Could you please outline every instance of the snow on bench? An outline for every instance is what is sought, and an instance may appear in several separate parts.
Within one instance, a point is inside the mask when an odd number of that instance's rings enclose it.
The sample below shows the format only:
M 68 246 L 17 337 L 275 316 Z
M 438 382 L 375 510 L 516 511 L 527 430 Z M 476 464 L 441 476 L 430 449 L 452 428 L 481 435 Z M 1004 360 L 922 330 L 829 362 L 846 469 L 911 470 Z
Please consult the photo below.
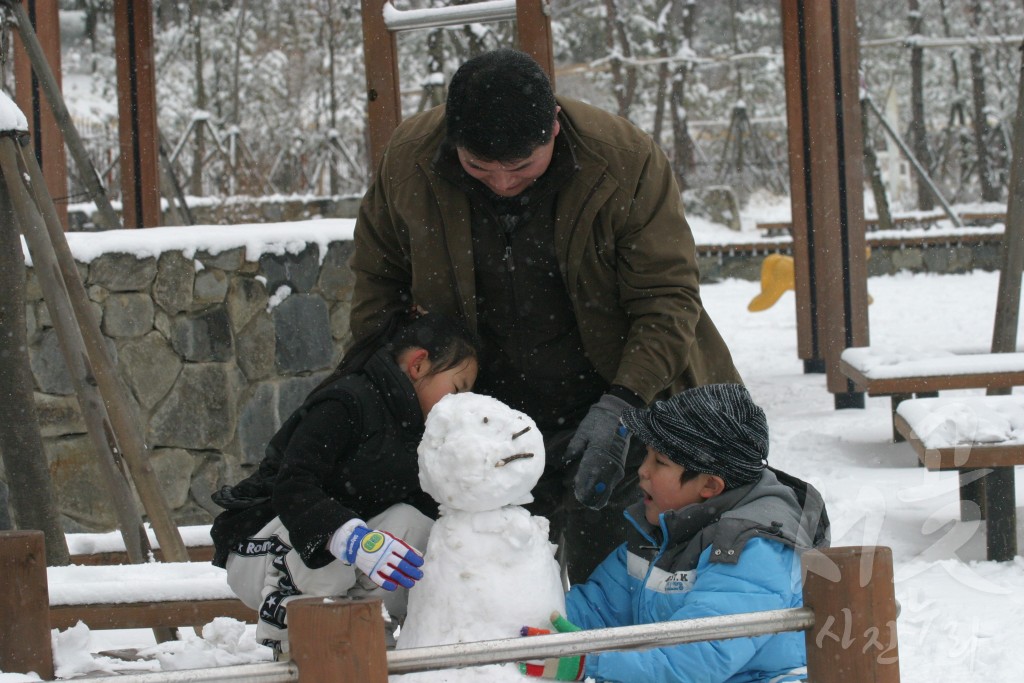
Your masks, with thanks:
M 47 578 L 50 607 L 51 627 L 65 629 L 83 621 L 92 629 L 114 629 L 195 626 L 205 625 L 217 617 L 229 617 L 250 623 L 255 623 L 256 613 L 238 600 L 228 586 L 225 571 L 206 562 L 154 563 L 137 565 L 47 567 Z
M 912 397 L 933 397 L 943 390 L 982 388 L 1007 388 L 1024 384 L 1024 353 L 980 353 L 958 354 L 941 350 L 916 348 L 886 349 L 875 347 L 857 347 L 845 349 L 841 356 L 840 370 L 858 389 L 872 396 L 891 396 L 894 440 L 899 441 L 903 439 L 895 427 L 897 408 L 903 401 Z
M 964 520 L 984 518 L 988 559 L 1002 561 L 1012 559 L 1016 554 L 1016 501 L 1013 466 L 1024 465 L 1024 395 L 945 397 L 912 399 L 901 402 L 896 411 L 896 428 L 912 445 L 921 461 L 928 470 L 958 470 L 960 478 L 961 516 Z
M 100 565 L 129 564 L 122 535 L 119 531 L 97 533 L 67 533 L 66 538 L 72 563 L 78 565 Z M 210 533 L 211 525 L 183 526 L 177 528 L 191 560 L 195 562 L 209 562 L 213 556 L 213 545 Z M 155 560 L 163 561 L 159 543 L 152 528 L 147 524 L 146 529 Z

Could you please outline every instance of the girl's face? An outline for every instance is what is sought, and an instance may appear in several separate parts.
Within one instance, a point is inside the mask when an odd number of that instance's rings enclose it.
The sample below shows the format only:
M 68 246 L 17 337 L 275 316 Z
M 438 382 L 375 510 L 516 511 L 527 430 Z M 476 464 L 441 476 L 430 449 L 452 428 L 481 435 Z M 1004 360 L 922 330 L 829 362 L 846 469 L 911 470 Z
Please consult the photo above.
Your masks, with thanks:
M 701 473 L 685 482 L 680 481 L 685 468 L 671 460 L 667 455 L 648 446 L 647 455 L 639 469 L 639 487 L 642 489 L 646 520 L 653 525 L 659 525 L 659 515 L 665 512 L 701 502 L 720 493 L 724 486 L 720 478 Z
M 400 365 L 412 382 L 425 418 L 436 403 L 449 394 L 471 391 L 478 373 L 478 364 L 476 358 L 468 358 L 455 366 L 439 372 L 431 372 L 433 363 L 424 349 L 413 349 L 404 353 L 399 360 Z

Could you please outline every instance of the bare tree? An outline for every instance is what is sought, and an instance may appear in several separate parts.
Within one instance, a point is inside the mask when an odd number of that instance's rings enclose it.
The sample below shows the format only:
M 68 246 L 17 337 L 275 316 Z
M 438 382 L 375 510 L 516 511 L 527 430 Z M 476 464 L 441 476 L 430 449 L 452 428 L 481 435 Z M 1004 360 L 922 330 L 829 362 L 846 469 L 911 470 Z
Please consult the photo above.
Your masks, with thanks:
M 607 19 L 606 45 L 611 56 L 611 67 L 613 79 L 613 88 L 617 103 L 619 115 L 627 118 L 635 97 L 637 85 L 637 75 L 635 66 L 625 63 L 632 58 L 633 52 L 627 31 L 619 12 L 616 0 L 604 0 Z
M 913 42 L 911 48 L 911 119 L 910 130 L 913 153 L 922 166 L 930 172 L 933 166 L 932 158 L 928 144 L 923 91 L 923 66 L 924 60 L 923 49 L 917 42 Z M 919 0 L 908 0 L 908 21 L 911 38 L 922 35 L 923 21 Z M 921 182 L 917 184 L 918 196 L 917 207 L 921 210 L 930 210 L 934 208 L 935 202 L 934 196 L 926 183 Z
M 979 46 L 973 46 L 970 51 L 970 63 L 973 103 L 973 124 L 976 152 L 976 164 L 981 190 L 981 201 L 999 201 L 1000 191 L 992 177 L 988 148 L 988 143 L 991 132 L 987 119 L 987 99 L 984 56 Z M 980 0 L 971 0 L 969 8 L 973 30 L 980 36 L 982 13 L 982 5 Z

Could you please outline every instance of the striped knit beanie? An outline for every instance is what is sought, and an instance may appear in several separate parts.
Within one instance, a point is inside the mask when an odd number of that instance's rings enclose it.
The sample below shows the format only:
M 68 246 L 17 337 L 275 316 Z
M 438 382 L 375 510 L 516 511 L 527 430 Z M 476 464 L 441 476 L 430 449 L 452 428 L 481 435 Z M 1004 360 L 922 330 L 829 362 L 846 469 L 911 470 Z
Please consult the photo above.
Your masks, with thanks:
M 724 480 L 727 488 L 735 488 L 755 481 L 767 465 L 769 438 L 766 417 L 761 408 L 755 404 L 746 388 L 739 384 L 713 384 L 690 389 L 643 409 L 626 409 L 621 416 L 622 424 L 645 444 L 663 453 L 687 470 L 716 475 Z

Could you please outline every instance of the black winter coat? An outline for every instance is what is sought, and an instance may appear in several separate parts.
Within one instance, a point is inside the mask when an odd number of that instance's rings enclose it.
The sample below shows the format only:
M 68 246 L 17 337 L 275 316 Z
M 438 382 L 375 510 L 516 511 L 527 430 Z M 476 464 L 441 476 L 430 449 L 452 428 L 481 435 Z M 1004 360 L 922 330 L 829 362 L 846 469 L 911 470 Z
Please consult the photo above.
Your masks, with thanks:
M 213 494 L 214 501 L 228 509 L 216 518 L 211 532 L 216 548 L 214 564 L 223 567 L 231 548 L 254 534 L 277 515 L 290 534 L 291 542 L 307 566 L 314 569 L 325 566 L 335 559 L 325 547 L 331 535 L 351 518 L 370 519 L 397 503 L 409 503 L 430 517 L 437 518 L 437 504 L 419 488 L 417 447 L 423 435 L 424 419 L 412 383 L 384 350 L 373 355 L 362 372 L 344 376 L 310 395 L 272 438 L 258 470 L 244 481 Z

